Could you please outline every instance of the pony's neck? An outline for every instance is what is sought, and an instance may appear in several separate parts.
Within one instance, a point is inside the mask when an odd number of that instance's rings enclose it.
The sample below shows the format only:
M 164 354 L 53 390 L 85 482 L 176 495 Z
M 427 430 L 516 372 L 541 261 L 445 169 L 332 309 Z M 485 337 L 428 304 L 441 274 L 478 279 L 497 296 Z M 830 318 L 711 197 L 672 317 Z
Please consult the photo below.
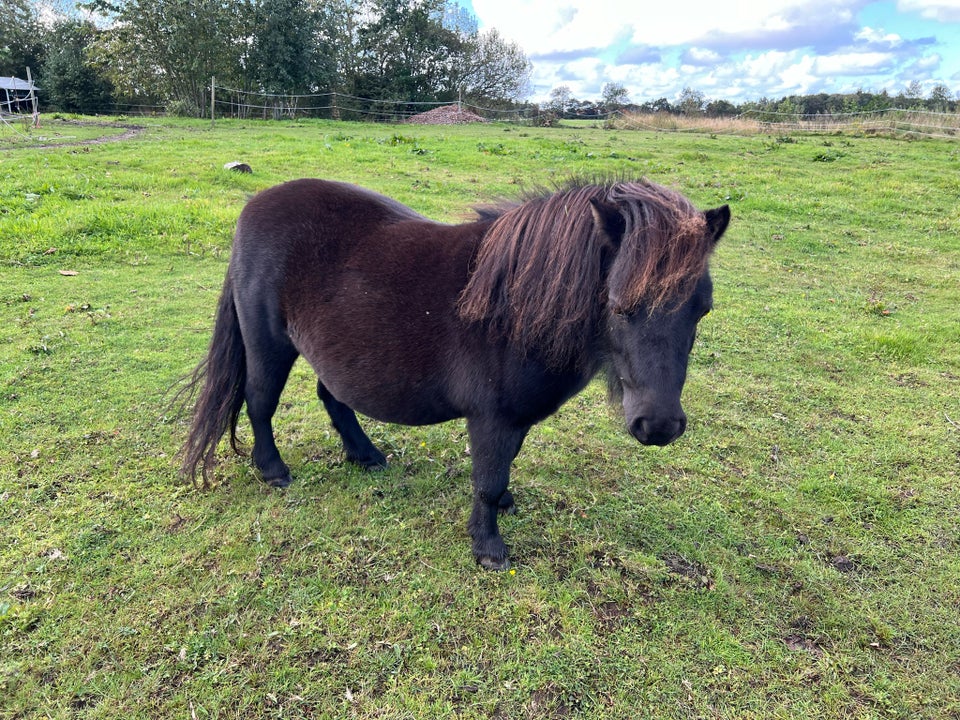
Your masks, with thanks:
M 463 320 L 485 323 L 492 335 L 503 337 L 525 354 L 538 357 L 550 367 L 589 367 L 593 364 L 589 357 L 597 344 L 607 296 L 604 280 L 604 252 L 596 236 L 590 201 L 599 191 L 588 187 L 535 199 L 505 211 L 493 221 L 481 241 L 472 273 L 460 297 L 459 310 Z

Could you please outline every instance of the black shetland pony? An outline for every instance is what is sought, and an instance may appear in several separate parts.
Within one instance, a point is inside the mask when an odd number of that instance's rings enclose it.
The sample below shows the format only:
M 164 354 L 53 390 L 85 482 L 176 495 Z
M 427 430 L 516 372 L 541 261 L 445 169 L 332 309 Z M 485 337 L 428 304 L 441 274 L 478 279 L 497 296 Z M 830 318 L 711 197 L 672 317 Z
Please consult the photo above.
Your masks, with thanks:
M 360 427 L 355 412 L 387 422 L 422 426 L 465 416 L 472 449 L 473 506 L 469 526 L 476 562 L 491 570 L 509 567 L 508 550 L 498 530 L 497 513 L 514 508 L 508 485 L 510 466 L 531 426 L 552 414 L 605 366 L 622 402 L 629 431 L 643 445 L 666 445 L 680 436 L 687 426 L 680 399 L 698 321 L 710 310 L 713 297 L 707 259 L 731 219 L 728 206 L 699 213 L 683 195 L 648 182 L 572 183 L 551 194 L 529 197 L 524 203 L 480 211 L 477 220 L 456 226 L 433 222 L 393 200 L 352 185 L 304 178 L 264 190 L 248 203 L 240 216 L 208 356 L 191 376 L 189 393 L 202 384 L 183 451 L 182 474 L 209 480 L 219 439 L 229 430 L 235 450 L 238 418 L 245 402 L 254 435 L 253 459 L 267 484 L 283 488 L 292 481 L 275 443 L 271 422 L 293 363 L 302 354 L 318 375 L 317 392 L 343 442 L 347 459 L 369 469 L 386 465 L 386 459 Z

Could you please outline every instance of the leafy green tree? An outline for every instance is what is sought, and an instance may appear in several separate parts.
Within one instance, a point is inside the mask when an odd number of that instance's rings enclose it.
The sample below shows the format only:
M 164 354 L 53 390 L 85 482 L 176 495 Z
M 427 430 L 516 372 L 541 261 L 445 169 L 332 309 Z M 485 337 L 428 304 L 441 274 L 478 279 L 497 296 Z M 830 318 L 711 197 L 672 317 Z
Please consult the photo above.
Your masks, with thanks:
M 708 103 L 705 109 L 706 115 L 713 118 L 728 117 L 734 116 L 739 113 L 739 109 L 732 102 L 725 100 L 715 100 Z
M 532 65 L 522 49 L 517 44 L 505 40 L 495 28 L 468 36 L 463 44 L 463 58 L 452 66 L 454 87 L 462 88 L 466 96 L 475 101 L 495 104 L 520 100 L 528 94 Z
M 561 85 L 552 89 L 550 93 L 547 108 L 561 117 L 565 114 L 573 99 L 570 87 L 566 85 Z
M 620 108 L 629 103 L 629 93 L 626 87 L 619 83 L 609 82 L 604 84 L 601 92 L 602 102 L 605 109 L 609 112 Z
M 129 95 L 156 94 L 168 102 L 169 106 L 190 114 L 204 114 L 211 76 L 230 84 L 243 77 L 243 58 L 247 51 L 255 13 L 251 0 L 120 0 L 93 0 L 90 7 L 113 18 L 113 28 L 93 47 L 99 66 L 109 72 L 111 80 L 120 91 Z
M 113 109 L 112 83 L 100 73 L 89 60 L 87 50 L 100 32 L 92 23 L 79 20 L 64 20 L 55 25 L 50 34 L 50 49 L 41 70 L 45 104 L 55 109 L 64 111 L 93 113 L 108 112 Z
M 352 8 L 348 41 L 335 44 L 337 48 L 349 47 L 350 51 L 340 53 L 341 83 L 351 94 L 374 99 L 421 101 L 451 101 L 461 97 L 491 105 L 514 103 L 527 95 L 532 66 L 520 47 L 504 38 L 494 29 L 478 32 L 476 17 L 451 0 L 363 0 Z
M 354 82 L 355 94 L 375 99 L 399 99 L 412 101 L 453 100 L 456 96 L 457 89 L 451 81 L 453 64 L 462 56 L 463 38 L 455 31 L 442 24 L 444 0 L 367 0 L 361 7 L 361 17 L 368 18 L 357 29 L 358 72 Z
M 939 83 L 932 88 L 930 93 L 928 107 L 937 112 L 947 112 L 951 104 L 951 93 L 949 87 L 942 83 Z
M 261 0 L 256 9 L 255 16 L 256 31 L 248 60 L 249 69 L 261 89 L 268 93 L 301 93 L 310 90 L 314 80 L 314 72 L 317 55 L 315 17 L 304 0 Z
M 312 28 L 314 35 L 315 54 L 313 62 L 314 82 L 319 89 L 335 90 L 342 88 L 344 78 L 355 65 L 353 57 L 355 48 L 354 39 L 356 20 L 353 9 L 353 0 L 307 0 L 307 4 L 313 17 Z
M 830 96 L 824 92 L 810 96 L 806 96 L 802 98 L 803 113 L 809 115 L 825 114 L 831 112 L 830 103 L 829 105 Z
M 678 106 L 681 113 L 685 115 L 696 115 L 703 114 L 706 104 L 706 99 L 704 94 L 689 87 L 685 87 L 681 92 L 678 101 Z
M 900 106 L 906 109 L 918 108 L 923 106 L 923 87 L 919 80 L 912 80 L 898 98 Z
M 640 108 L 647 112 L 660 112 L 667 113 L 674 112 L 675 108 L 671 104 L 667 98 L 661 97 L 654 101 L 646 103 Z
M 39 20 L 35 4 L 29 0 L 4 0 L 0 12 L 0 76 L 12 76 L 25 78 L 27 66 L 34 72 L 38 71 L 43 61 L 45 48 L 46 32 Z
M 866 109 L 872 111 L 882 111 L 893 107 L 893 101 L 886 89 L 877 94 L 871 95 L 869 101 L 866 106 Z
M 159 97 L 170 109 L 201 115 L 207 109 L 210 77 L 215 75 L 219 84 L 242 90 L 281 95 L 333 92 L 379 100 L 452 101 L 462 92 L 475 99 L 514 101 L 527 93 L 531 63 L 518 46 L 503 39 L 496 31 L 478 33 L 476 18 L 453 0 L 89 0 L 87 7 L 110 19 L 109 27 L 98 36 L 91 50 L 98 69 L 109 76 L 117 95 L 125 97 Z M 385 106 L 370 102 L 367 109 Z
M 796 97 L 785 97 L 776 106 L 775 112 L 780 115 L 783 121 L 795 121 L 799 115 L 803 114 L 803 107 L 801 103 L 798 103 Z

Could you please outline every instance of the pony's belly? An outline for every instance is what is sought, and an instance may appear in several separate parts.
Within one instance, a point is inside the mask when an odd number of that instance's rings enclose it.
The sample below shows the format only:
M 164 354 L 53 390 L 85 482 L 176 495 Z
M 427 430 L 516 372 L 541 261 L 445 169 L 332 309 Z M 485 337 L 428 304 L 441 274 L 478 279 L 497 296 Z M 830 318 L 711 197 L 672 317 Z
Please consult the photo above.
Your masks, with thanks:
M 410 318 L 399 310 L 349 314 L 343 307 L 335 313 L 322 306 L 311 315 L 309 324 L 291 321 L 288 332 L 296 347 L 313 368 L 320 381 L 337 400 L 363 415 L 385 422 L 409 425 L 434 424 L 462 416 L 463 411 L 448 393 L 450 371 L 446 360 L 451 342 L 444 332 L 439 313 Z
M 351 406 L 356 412 L 372 419 L 387 423 L 414 426 L 429 425 L 441 423 L 461 417 L 461 413 L 451 412 L 443 412 L 433 408 L 387 408 L 373 405 L 368 407 L 363 405 Z
M 361 361 L 344 364 L 314 364 L 319 380 L 336 399 L 358 413 L 379 421 L 405 425 L 428 425 L 447 421 L 462 416 L 462 412 L 451 402 L 444 390 L 444 384 L 439 377 L 412 377 L 410 371 L 404 372 L 395 371 L 385 363 L 375 369 L 364 367 L 368 364 Z
M 395 388 L 388 389 L 380 388 L 369 391 L 364 391 L 357 388 L 343 388 L 338 391 L 331 390 L 335 397 L 355 411 L 363 415 L 382 422 L 405 425 L 427 425 L 441 423 L 461 416 L 461 414 L 439 398 L 430 393 L 410 391 L 406 392 L 397 392 Z

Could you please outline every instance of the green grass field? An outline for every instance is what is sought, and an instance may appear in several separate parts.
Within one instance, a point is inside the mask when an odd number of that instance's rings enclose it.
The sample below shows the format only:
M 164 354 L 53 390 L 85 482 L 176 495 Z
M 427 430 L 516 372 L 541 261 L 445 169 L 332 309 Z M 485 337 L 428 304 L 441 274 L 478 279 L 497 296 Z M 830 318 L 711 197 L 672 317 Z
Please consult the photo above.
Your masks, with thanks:
M 88 146 L 63 136 L 57 148 L 32 148 L 61 127 L 0 136 L 0 718 L 958 718 L 960 710 L 960 147 L 952 142 L 833 136 L 717 136 L 501 126 L 435 127 L 308 122 L 294 124 L 136 120 L 145 130 L 126 140 Z M 715 311 L 703 321 L 684 396 L 690 426 L 684 438 L 667 448 L 644 448 L 627 436 L 599 381 L 531 433 L 513 469 L 519 514 L 500 523 L 514 560 L 510 573 L 485 573 L 474 565 L 465 528 L 470 505 L 469 460 L 463 423 L 415 429 L 367 422 L 371 437 L 391 456 L 391 469 L 371 475 L 346 465 L 304 364 L 296 367 L 276 421 L 278 443 L 297 480 L 286 492 L 263 487 L 246 459 L 223 454 L 215 488 L 204 492 L 177 482 L 175 458 L 186 424 L 167 413 L 166 390 L 205 353 L 236 217 L 250 193 L 290 178 L 316 176 L 358 182 L 444 222 L 470 217 L 470 208 L 573 173 L 639 175 L 678 188 L 703 208 L 730 203 L 735 218 L 714 259 Z M 252 176 L 222 170 L 233 159 L 251 164 Z

